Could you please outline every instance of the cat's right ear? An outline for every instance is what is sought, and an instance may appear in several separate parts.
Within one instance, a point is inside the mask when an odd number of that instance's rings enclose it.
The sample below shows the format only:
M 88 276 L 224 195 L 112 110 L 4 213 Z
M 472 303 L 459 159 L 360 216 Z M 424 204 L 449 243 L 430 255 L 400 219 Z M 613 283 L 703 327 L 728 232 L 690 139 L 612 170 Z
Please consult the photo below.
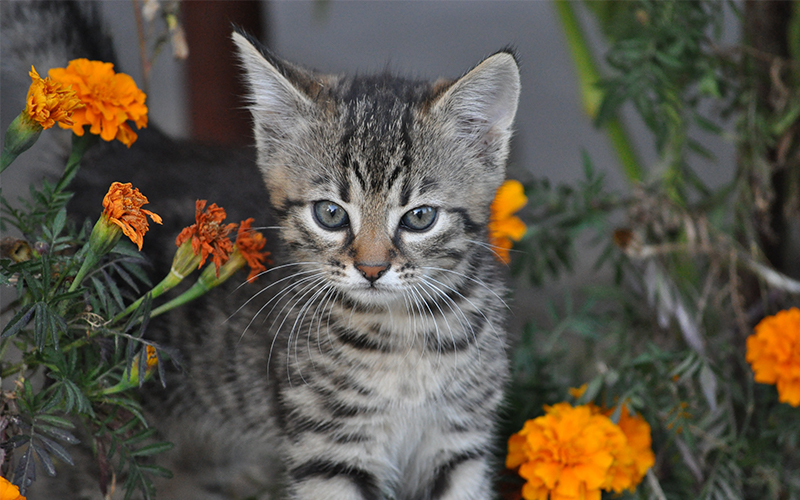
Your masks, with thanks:
M 246 81 L 248 89 L 249 105 L 254 121 L 254 130 L 257 146 L 269 148 L 271 142 L 291 137 L 295 128 L 301 126 L 304 117 L 308 116 L 314 105 L 311 100 L 293 85 L 286 75 L 295 68 L 288 68 L 258 48 L 258 42 L 241 32 L 233 31 L 232 38 L 237 48 L 238 54 L 246 73 Z

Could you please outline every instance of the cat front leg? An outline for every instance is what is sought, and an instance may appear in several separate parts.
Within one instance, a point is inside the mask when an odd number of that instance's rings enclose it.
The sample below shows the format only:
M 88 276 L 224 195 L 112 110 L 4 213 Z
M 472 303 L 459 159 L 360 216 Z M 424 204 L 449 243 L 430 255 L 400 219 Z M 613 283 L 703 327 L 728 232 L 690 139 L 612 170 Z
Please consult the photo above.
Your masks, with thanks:
M 493 498 L 491 474 L 491 465 L 487 457 L 473 453 L 466 453 L 455 457 L 438 468 L 427 497 L 431 500 L 487 500 Z
M 320 499 L 341 500 L 377 500 L 383 497 L 380 491 L 377 477 L 372 473 L 364 469 L 341 462 L 321 458 L 304 463 L 289 470 L 289 488 L 290 498 L 298 500 L 316 500 Z

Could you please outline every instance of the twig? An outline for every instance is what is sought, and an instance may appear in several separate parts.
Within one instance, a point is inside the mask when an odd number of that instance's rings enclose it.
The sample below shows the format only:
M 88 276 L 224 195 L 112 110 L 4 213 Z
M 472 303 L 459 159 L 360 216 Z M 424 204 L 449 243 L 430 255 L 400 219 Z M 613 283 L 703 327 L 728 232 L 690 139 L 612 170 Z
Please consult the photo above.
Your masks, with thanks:
M 143 92 L 149 96 L 149 77 L 151 68 L 151 64 L 147 57 L 146 38 L 144 24 L 140 2 L 140 0 L 132 0 L 137 28 L 137 33 L 139 41 L 139 49 L 142 68 L 142 82 Z

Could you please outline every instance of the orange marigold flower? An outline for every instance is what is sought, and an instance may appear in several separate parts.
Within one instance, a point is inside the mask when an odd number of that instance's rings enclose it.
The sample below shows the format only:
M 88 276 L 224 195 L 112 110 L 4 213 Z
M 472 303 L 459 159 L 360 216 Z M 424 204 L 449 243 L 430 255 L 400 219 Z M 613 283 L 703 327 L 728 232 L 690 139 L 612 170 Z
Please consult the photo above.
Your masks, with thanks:
M 73 126 L 72 116 L 75 110 L 84 106 L 73 89 L 49 78 L 42 79 L 32 65 L 29 74 L 32 80 L 27 96 L 25 112 L 30 119 L 40 124 L 43 129 L 49 129 L 57 122 L 66 126 Z
M 509 252 L 512 246 L 512 242 L 521 240 L 527 229 L 525 223 L 518 217 L 513 214 L 520 210 L 527 202 L 527 198 L 524 193 L 524 189 L 521 183 L 515 180 L 507 180 L 498 190 L 490 208 L 489 235 L 489 241 L 499 260 L 507 265 L 510 261 Z
M 522 496 L 527 500 L 601 499 L 601 490 L 620 492 L 627 488 L 633 491 L 654 461 L 654 456 L 650 447 L 650 427 L 641 417 L 631 417 L 623 407 L 619 425 L 613 423 L 608 416 L 611 412 L 603 413 L 600 408 L 592 404 L 574 407 L 567 402 L 545 407 L 546 415 L 526 422 L 522 430 L 509 438 L 506 464 L 508 468 L 519 468 L 519 474 L 527 481 L 522 490 Z
M 59 124 L 62 128 L 71 128 L 76 135 L 83 136 L 85 125 L 90 125 L 90 132 L 109 142 L 115 138 L 129 147 L 137 139 L 137 135 L 126 121 L 132 120 L 138 129 L 146 127 L 148 122 L 147 114 L 148 110 L 145 104 L 146 95 L 137 87 L 131 76 L 113 71 L 113 64 L 85 59 L 76 59 L 71 61 L 66 68 L 55 68 L 48 71 L 51 79 L 64 85 L 71 85 L 86 107 L 76 110 L 73 114 L 73 125 Z
M 150 345 L 146 345 L 146 351 L 147 355 L 146 362 L 147 369 L 149 370 L 158 364 L 158 358 L 156 354 L 156 349 Z
M 235 244 L 236 248 L 251 268 L 246 281 L 251 282 L 262 272 L 266 270 L 264 263 L 267 257 L 270 253 L 261 251 L 264 247 L 266 243 L 265 237 L 260 233 L 251 229 L 253 218 L 248 218 L 240 223 Z
M 138 188 L 133 188 L 131 183 L 125 183 L 113 182 L 103 200 L 104 214 L 110 222 L 120 227 L 125 235 L 129 237 L 141 250 L 143 242 L 143 237 L 149 228 L 146 215 L 159 224 L 163 223 L 161 217 L 154 213 L 141 207 L 148 202 L 147 198 L 139 192 Z
M 800 406 L 800 311 L 797 307 L 779 312 L 773 316 L 768 316 L 763 319 L 755 326 L 754 334 L 747 338 L 747 346 L 746 359 L 750 364 L 754 372 L 754 377 L 756 382 L 768 384 L 776 384 L 780 402 L 785 402 L 795 407 Z
M 26 500 L 26 497 L 22 496 L 18 487 L 14 485 L 4 477 L 0 477 L 0 500 Z
M 598 414 L 589 406 L 572 407 L 569 403 L 560 403 L 550 407 L 545 406 L 546 415 L 528 421 L 520 432 L 509 439 L 510 451 L 513 444 L 513 454 L 509 453 L 506 466 L 513 468 L 518 465 L 520 476 L 527 480 L 521 491 L 525 500 L 561 500 L 574 499 L 601 500 L 600 490 L 607 481 L 607 474 L 614 460 L 615 451 L 624 446 L 625 437 L 621 430 L 605 416 Z
M 228 236 L 238 225 L 234 223 L 223 225 L 222 223 L 226 217 L 226 213 L 224 209 L 212 203 L 206 210 L 206 200 L 196 200 L 196 223 L 183 229 L 176 239 L 176 244 L 179 248 L 184 242 L 191 241 L 192 249 L 195 255 L 201 256 L 198 268 L 202 267 L 210 255 L 216 267 L 216 271 L 218 276 L 220 266 L 228 260 L 234 246 Z
M 627 408 L 624 404 L 621 409 L 617 425 L 626 437 L 626 445 L 617 450 L 603 489 L 620 493 L 626 489 L 633 492 L 646 473 L 655 462 L 655 457 L 651 447 L 651 430 L 649 424 L 640 416 L 630 414 Z M 615 412 L 613 408 L 602 413 L 609 417 Z

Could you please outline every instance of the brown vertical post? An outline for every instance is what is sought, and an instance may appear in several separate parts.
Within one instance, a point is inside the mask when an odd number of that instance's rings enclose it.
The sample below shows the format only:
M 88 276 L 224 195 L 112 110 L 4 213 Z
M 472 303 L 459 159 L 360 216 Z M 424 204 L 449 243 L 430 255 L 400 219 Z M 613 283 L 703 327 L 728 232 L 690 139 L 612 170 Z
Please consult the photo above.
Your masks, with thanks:
M 773 109 L 770 97 L 773 87 L 771 76 L 772 62 L 768 59 L 772 57 L 790 59 L 788 30 L 792 12 L 792 2 L 776 0 L 747 0 L 744 4 L 744 33 L 745 43 L 757 51 L 760 57 L 751 57 L 749 63 L 755 66 L 754 74 L 757 79 L 757 105 L 763 109 Z M 787 226 L 784 212 L 786 177 L 786 173 L 777 163 L 777 152 L 775 147 L 766 152 L 766 157 L 773 166 L 772 183 L 774 195 L 766 217 L 766 224 L 758 226 L 764 253 L 771 264 L 780 270 L 784 270 L 784 247 L 787 241 L 785 237 Z
M 261 2 L 237 0 L 187 0 L 181 3 L 184 24 L 190 53 L 187 62 L 187 74 L 191 135 L 193 139 L 206 143 L 232 146 L 252 144 L 252 136 L 249 113 L 244 109 L 244 88 L 230 35 L 235 24 L 261 39 L 263 33 L 261 22 Z

